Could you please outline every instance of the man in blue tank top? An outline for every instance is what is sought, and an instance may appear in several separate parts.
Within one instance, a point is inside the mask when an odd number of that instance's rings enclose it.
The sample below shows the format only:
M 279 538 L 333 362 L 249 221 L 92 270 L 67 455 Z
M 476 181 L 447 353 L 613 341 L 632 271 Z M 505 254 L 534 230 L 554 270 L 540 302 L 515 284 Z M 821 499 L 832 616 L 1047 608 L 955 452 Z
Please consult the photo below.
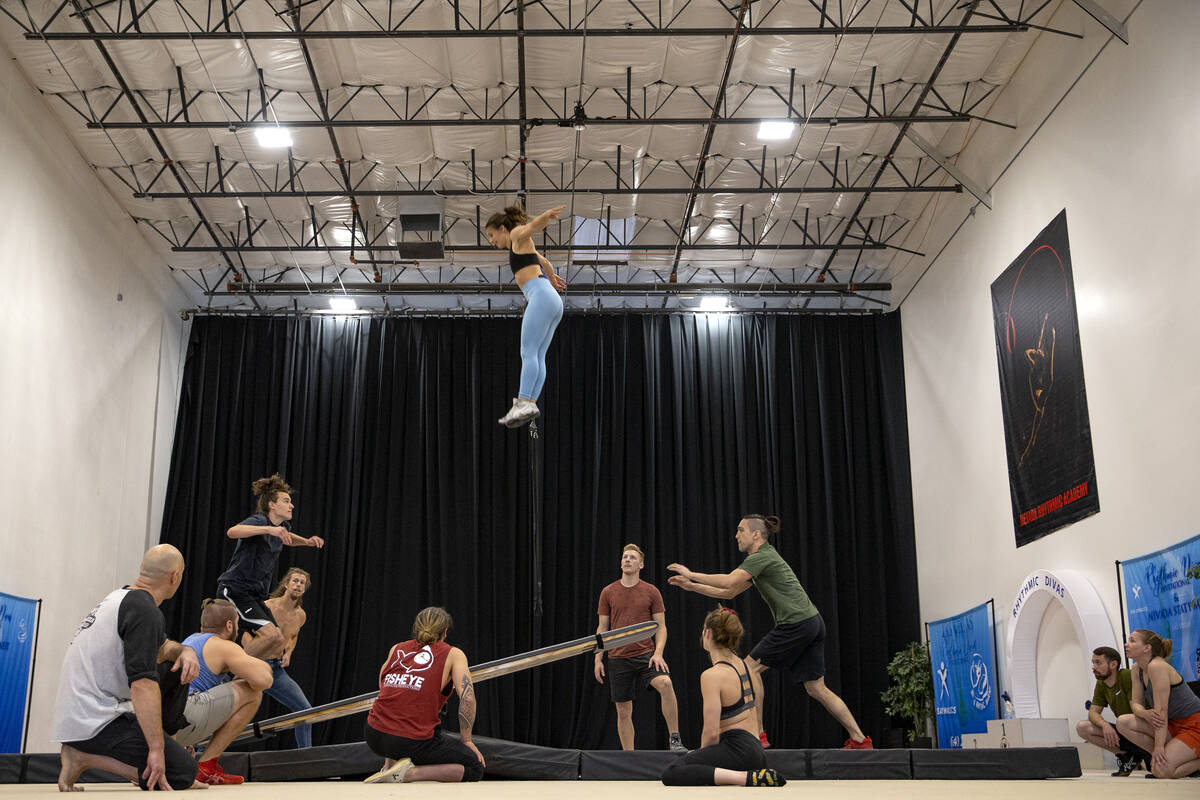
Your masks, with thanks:
M 229 744 L 253 718 L 261 702 L 264 691 L 272 686 L 272 668 L 264 661 L 249 655 L 236 642 L 238 631 L 238 613 L 232 604 L 222 599 L 205 599 L 201 613 L 201 630 L 181 642 L 196 652 L 200 666 L 199 675 L 192 681 L 184 715 L 189 724 L 174 735 L 175 740 L 185 747 L 210 739 L 199 762 L 198 780 L 212 785 L 243 783 L 244 777 L 225 774 L 217 759 Z

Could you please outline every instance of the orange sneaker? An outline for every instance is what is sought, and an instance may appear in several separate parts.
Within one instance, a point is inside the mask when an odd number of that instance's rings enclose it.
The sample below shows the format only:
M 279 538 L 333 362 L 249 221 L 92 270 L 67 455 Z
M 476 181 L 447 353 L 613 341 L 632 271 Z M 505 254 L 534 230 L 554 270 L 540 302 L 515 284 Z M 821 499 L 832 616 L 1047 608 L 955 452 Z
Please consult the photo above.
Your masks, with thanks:
M 221 767 L 216 758 L 199 762 L 199 771 L 196 780 L 209 785 L 234 785 L 241 784 L 246 780 L 243 776 L 227 774 Z
M 846 750 L 874 750 L 871 738 L 865 735 L 863 740 L 858 742 L 854 741 L 852 738 L 848 738 L 841 749 Z
M 765 730 L 762 730 L 759 737 L 761 745 L 764 749 L 769 749 L 770 745 Z

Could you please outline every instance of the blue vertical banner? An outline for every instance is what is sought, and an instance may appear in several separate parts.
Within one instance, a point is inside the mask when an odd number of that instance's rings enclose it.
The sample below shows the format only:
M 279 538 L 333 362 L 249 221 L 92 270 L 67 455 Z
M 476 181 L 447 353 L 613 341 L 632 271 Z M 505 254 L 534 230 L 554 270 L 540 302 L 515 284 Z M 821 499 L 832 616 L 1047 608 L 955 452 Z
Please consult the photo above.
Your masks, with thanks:
M 962 748 L 962 734 L 987 732 L 987 720 L 996 718 L 997 700 L 994 641 L 990 601 L 957 615 L 928 623 L 931 663 L 933 672 L 934 700 L 939 748 Z
M 1140 628 L 1148 629 L 1172 640 L 1173 648 L 1169 660 L 1186 681 L 1197 681 L 1200 670 L 1200 535 L 1161 550 L 1121 562 L 1128 623 L 1131 631 Z
M 37 626 L 38 600 L 24 598 L 0 592 L 0 753 L 22 753 Z

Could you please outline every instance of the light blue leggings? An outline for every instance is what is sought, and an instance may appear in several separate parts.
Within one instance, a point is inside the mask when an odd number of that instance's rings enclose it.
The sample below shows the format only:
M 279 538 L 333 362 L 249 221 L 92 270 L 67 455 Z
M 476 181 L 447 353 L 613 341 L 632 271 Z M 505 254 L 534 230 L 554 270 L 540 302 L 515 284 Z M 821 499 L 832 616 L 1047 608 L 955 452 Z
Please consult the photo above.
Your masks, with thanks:
M 547 278 L 539 277 L 527 281 L 522 288 L 527 303 L 522 322 L 520 346 L 522 364 L 518 397 L 535 400 L 540 396 L 546 377 L 546 355 L 556 329 L 563 315 L 563 303 L 558 293 Z

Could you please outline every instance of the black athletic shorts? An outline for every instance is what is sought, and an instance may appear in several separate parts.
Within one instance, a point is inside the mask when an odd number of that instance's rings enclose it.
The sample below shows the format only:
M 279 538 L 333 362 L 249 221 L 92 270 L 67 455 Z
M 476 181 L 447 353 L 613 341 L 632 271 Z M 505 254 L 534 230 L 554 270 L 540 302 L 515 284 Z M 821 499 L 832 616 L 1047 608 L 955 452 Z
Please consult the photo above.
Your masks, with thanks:
M 651 689 L 651 681 L 657 677 L 668 674 L 658 670 L 650 665 L 651 653 L 627 658 L 608 658 L 606 670 L 606 680 L 609 686 L 612 702 L 616 703 L 633 701 L 638 691 L 647 691 Z
M 240 630 L 255 635 L 258 629 L 268 624 L 277 625 L 272 613 L 266 605 L 265 598 L 225 584 L 218 584 L 218 596 L 233 603 L 238 613 Z
M 778 625 L 766 634 L 756 645 L 748 656 L 768 667 L 789 671 L 797 684 L 822 678 L 825 673 L 824 653 L 825 627 L 822 616 L 818 614 L 800 622 Z
M 378 755 L 396 760 L 403 758 L 411 758 L 414 765 L 461 764 L 464 768 L 463 782 L 479 781 L 482 777 L 484 768 L 475 753 L 459 740 L 444 735 L 440 726 L 436 728 L 432 737 L 424 740 L 416 740 L 384 733 L 367 724 L 365 728 L 365 740 L 369 748 Z
M 1128 756 L 1132 758 L 1140 759 L 1146 762 L 1146 768 L 1149 769 L 1152 754 L 1147 752 L 1118 732 L 1118 737 L 1120 750 Z

